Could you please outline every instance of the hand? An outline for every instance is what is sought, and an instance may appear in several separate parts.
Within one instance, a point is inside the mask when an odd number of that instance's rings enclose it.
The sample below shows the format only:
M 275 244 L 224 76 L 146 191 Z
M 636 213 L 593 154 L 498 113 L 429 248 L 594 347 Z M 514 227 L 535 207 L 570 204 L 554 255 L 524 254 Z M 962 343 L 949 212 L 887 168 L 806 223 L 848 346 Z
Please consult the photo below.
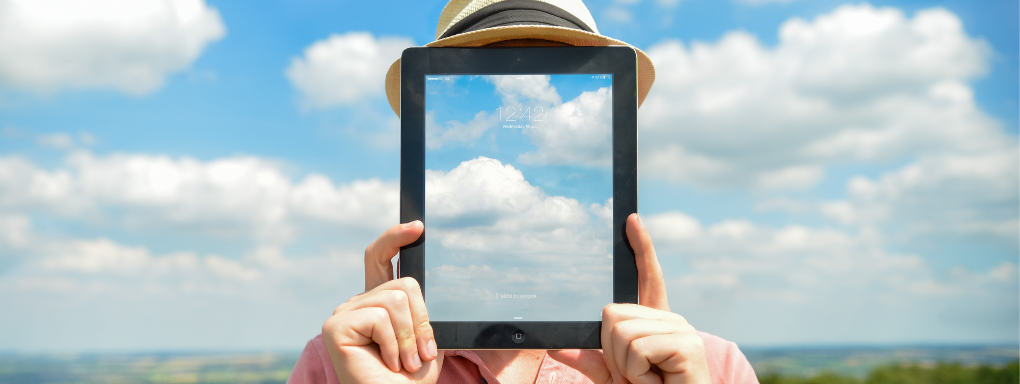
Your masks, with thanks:
M 339 306 L 322 327 L 323 340 L 340 383 L 435 383 L 444 360 L 437 350 L 421 291 L 417 282 L 412 278 L 403 278 L 385 283 L 368 292 L 356 296 Z
M 411 222 L 392 226 L 365 249 L 365 291 L 369 291 L 382 284 L 393 279 L 394 274 L 391 260 L 399 252 L 400 248 L 417 240 L 422 234 L 424 227 L 421 221 L 416 220 Z
M 366 249 L 366 292 L 352 298 L 338 307 L 322 327 L 323 340 L 339 380 L 343 383 L 436 383 L 444 357 L 438 353 L 419 284 L 412 278 L 392 279 L 392 269 L 389 261 L 402 246 L 412 242 L 419 237 L 423 227 L 419 220 L 408 224 L 393 226 Z
M 602 316 L 602 351 L 583 351 L 579 350 L 549 351 L 549 356 L 581 372 L 595 383 L 711 383 L 702 339 L 694 328 L 681 316 L 669 311 L 664 281 L 650 237 L 637 214 L 631 214 L 627 221 L 627 236 L 635 253 L 638 271 L 639 291 L 639 304 L 610 304 L 604 308 Z

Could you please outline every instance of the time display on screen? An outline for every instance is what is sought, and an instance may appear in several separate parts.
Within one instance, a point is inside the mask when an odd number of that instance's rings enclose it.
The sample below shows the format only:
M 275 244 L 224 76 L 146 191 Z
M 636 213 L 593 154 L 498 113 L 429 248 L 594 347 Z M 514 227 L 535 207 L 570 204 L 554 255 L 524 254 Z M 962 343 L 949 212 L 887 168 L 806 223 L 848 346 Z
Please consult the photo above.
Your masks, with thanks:
M 543 107 L 539 106 L 531 107 L 519 107 L 510 106 L 506 107 L 498 107 L 497 111 L 500 117 L 500 121 L 509 121 L 507 122 L 519 121 L 538 122 L 543 121 L 542 116 L 545 112 Z

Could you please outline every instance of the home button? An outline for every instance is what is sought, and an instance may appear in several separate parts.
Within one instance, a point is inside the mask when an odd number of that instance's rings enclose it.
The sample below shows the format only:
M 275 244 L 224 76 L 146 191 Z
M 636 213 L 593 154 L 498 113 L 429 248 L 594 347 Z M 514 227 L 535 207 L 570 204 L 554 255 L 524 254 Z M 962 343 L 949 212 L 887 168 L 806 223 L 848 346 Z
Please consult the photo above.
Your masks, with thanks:
M 524 342 L 526 339 L 526 335 L 523 331 L 518 329 L 513 331 L 510 336 L 514 343 L 520 344 Z

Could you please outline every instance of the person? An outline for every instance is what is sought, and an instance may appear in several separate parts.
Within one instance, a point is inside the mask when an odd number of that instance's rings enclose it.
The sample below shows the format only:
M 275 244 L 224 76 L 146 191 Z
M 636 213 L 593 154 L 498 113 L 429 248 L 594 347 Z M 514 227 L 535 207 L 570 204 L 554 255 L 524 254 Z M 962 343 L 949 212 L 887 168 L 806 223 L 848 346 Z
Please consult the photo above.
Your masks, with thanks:
M 392 262 L 401 247 L 417 240 L 424 231 L 424 223 L 417 221 L 394 225 L 365 249 L 365 291 L 338 306 L 322 326 L 322 333 L 307 343 L 287 382 L 295 384 L 318 383 L 488 383 L 758 383 L 752 367 L 735 343 L 697 330 L 680 315 L 670 311 L 664 278 L 649 234 L 636 212 L 627 218 L 626 234 L 635 253 L 639 282 L 639 304 L 607 304 L 602 313 L 602 350 L 477 350 L 437 350 L 420 286 L 413 278 L 393 279 Z M 578 0 L 451 0 L 441 14 L 436 40 L 427 46 L 534 46 L 557 45 L 613 45 L 625 43 L 599 35 L 588 9 Z M 654 80 L 654 68 L 645 53 L 639 51 L 639 103 L 643 101 Z M 399 61 L 392 65 L 385 81 L 391 106 L 399 116 Z

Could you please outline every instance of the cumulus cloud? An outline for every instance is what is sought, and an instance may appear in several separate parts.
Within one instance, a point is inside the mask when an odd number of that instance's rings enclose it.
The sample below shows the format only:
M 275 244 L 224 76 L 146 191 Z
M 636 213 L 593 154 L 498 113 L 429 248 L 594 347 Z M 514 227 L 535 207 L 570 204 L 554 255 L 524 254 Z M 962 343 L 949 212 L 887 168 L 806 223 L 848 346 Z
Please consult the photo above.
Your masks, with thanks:
M 494 159 L 480 157 L 464 162 L 449 172 L 426 170 L 426 222 L 429 229 L 425 246 L 427 275 L 426 294 L 429 298 L 430 316 L 439 319 L 457 319 L 467 316 L 510 318 L 527 311 L 531 320 L 571 317 L 596 318 L 602 306 L 611 301 L 612 228 L 592 219 L 606 213 L 602 205 L 583 206 L 577 199 L 549 195 L 526 180 L 520 170 Z M 536 294 L 539 299 L 509 302 L 494 299 L 496 293 Z M 611 208 L 611 199 L 605 203 Z
M 160 0 L 144 1 L 122 0 L 102 0 L 85 2 L 70 0 L 48 0 L 30 1 L 2 0 L 0 4 L 0 86 L 42 93 L 47 93 L 67 88 L 112 88 L 134 95 L 148 94 L 161 87 L 169 74 L 185 69 L 195 61 L 207 45 L 222 38 L 226 30 L 217 11 L 202 0 Z
M 65 133 L 53 133 L 51 134 L 40 135 L 37 139 L 38 143 L 43 146 L 56 149 L 69 149 L 75 147 L 74 139 L 69 135 Z
M 367 99 L 377 97 L 384 94 L 384 86 L 385 74 L 392 63 L 400 58 L 403 50 L 414 45 L 413 40 L 403 37 L 376 37 L 366 32 L 352 32 L 341 35 L 332 35 L 327 39 L 318 41 L 306 48 L 302 57 L 293 58 L 291 64 L 286 70 L 286 74 L 292 85 L 300 91 L 308 107 L 321 108 L 354 104 Z
M 266 345 L 281 347 L 300 345 L 322 324 L 322 308 L 331 308 L 362 291 L 362 250 L 380 231 L 371 227 L 368 235 L 357 235 L 358 230 L 371 225 L 380 210 L 365 214 L 343 208 L 359 202 L 333 201 L 345 194 L 336 190 L 353 189 L 355 195 L 367 187 L 369 195 L 388 193 L 364 184 L 354 183 L 337 188 L 320 180 L 318 187 L 304 189 L 305 208 L 325 214 L 314 226 L 328 229 L 333 222 L 369 221 L 330 230 L 328 241 L 317 243 L 303 231 L 298 247 L 273 244 L 273 239 L 247 238 L 236 248 L 217 238 L 203 230 L 198 231 L 205 239 L 182 241 L 164 224 L 139 237 L 117 225 L 113 231 L 91 224 L 92 217 L 64 217 L 41 214 L 28 205 L 0 206 L 0 303 L 11 315 L 0 318 L 3 329 L 19 329 L 16 333 L 7 333 L 4 341 L 7 348 L 38 348 L 40 340 L 61 339 L 63 349 L 82 350 L 139 348 L 132 335 L 142 329 L 160 328 L 160 334 L 145 341 L 146 348 L 221 348 L 232 345 L 251 349 Z M 137 204 L 118 204 L 88 195 L 106 208 L 132 216 L 152 208 Z M 70 234 L 60 229 L 84 223 L 94 231 L 113 236 Z M 74 330 L 58 326 L 68 312 L 75 313 Z M 245 223 L 230 222 L 228 216 L 221 225 L 244 227 Z M 30 217 L 43 217 L 37 230 Z M 208 218 L 226 214 L 211 208 Z M 251 335 L 271 329 L 265 336 L 252 339 Z M 78 179 L 78 171 L 67 171 L 72 181 Z M 186 203 L 177 202 L 178 209 L 190 210 Z M 11 197 L 10 189 L 0 192 L 0 196 Z M 118 185 L 132 190 L 129 180 Z M 152 209 L 152 217 L 162 213 Z M 151 217 L 154 222 L 167 218 Z
M 612 301 L 612 269 L 610 263 L 604 262 L 595 267 L 578 263 L 564 267 L 546 268 L 512 267 L 500 270 L 486 265 L 443 265 L 430 270 L 426 280 L 436 283 L 429 283 L 426 294 L 431 318 L 435 321 L 491 321 L 495 319 L 511 320 L 517 317 L 530 321 L 561 321 L 568 319 L 579 321 L 600 321 L 602 307 Z
M 632 22 L 633 18 L 632 14 L 626 9 L 621 7 L 610 7 L 605 10 L 603 14 L 605 19 L 613 22 L 622 23 L 628 23 Z
M 539 128 L 525 130 L 525 134 L 529 135 L 533 143 L 538 147 L 536 151 L 522 153 L 517 160 L 526 164 L 577 164 L 598 167 L 609 167 L 612 163 L 612 88 L 605 87 L 594 91 L 584 92 L 573 100 L 551 108 L 545 115 L 544 121 L 535 123 Z
M 933 234 L 951 234 L 992 236 L 1015 248 L 1020 231 L 1017 208 L 1020 204 L 1020 164 L 1017 148 L 1007 148 L 978 155 L 953 155 L 926 157 L 901 169 L 887 173 L 876 179 L 856 176 L 847 183 L 848 199 L 823 204 L 822 211 L 827 216 L 845 224 L 872 226 L 894 223 L 903 224 L 906 235 Z
M 490 128 L 499 124 L 499 116 L 490 114 L 485 111 L 478 111 L 470 121 L 465 123 L 455 120 L 446 122 L 442 127 L 435 120 L 435 111 L 428 111 L 426 114 L 426 142 L 429 149 L 439 149 L 446 145 L 459 144 L 471 146 Z
M 531 118 L 527 122 L 539 128 L 524 131 L 538 148 L 534 151 L 521 154 L 518 160 L 526 164 L 577 164 L 601 167 L 611 166 L 612 124 L 612 90 L 608 86 L 595 91 L 584 92 L 574 99 L 564 103 L 556 88 L 550 84 L 550 75 L 530 75 L 525 76 L 488 76 L 487 80 L 495 85 L 504 105 L 524 110 L 530 108 Z
M 788 4 L 793 2 L 797 0 L 735 0 L 739 3 L 754 5 L 777 4 Z
M 644 174 L 697 186 L 772 189 L 799 189 L 813 186 L 823 178 L 825 165 L 849 161 L 885 161 L 918 154 L 951 153 L 975 153 L 999 147 L 1010 139 L 1002 133 L 997 123 L 976 107 L 968 81 L 987 72 L 988 44 L 967 36 L 958 17 L 943 9 L 928 9 L 907 18 L 900 10 L 863 5 L 846 5 L 810 21 L 794 18 L 781 25 L 777 47 L 767 48 L 746 32 L 731 32 L 715 43 L 686 43 L 665 40 L 647 51 L 659 67 L 671 69 L 661 72 L 642 110 L 641 161 Z
M 15 228 L 18 239 L 0 238 L 0 266 L 17 258 L 17 268 L 6 272 L 0 282 L 0 292 L 37 297 L 41 294 L 69 295 L 85 301 L 101 299 L 100 309 L 112 303 L 125 304 L 139 297 L 150 303 L 165 303 L 177 298 L 200 297 L 223 304 L 235 301 L 260 301 L 269 307 L 279 307 L 276 299 L 305 294 L 304 300 L 316 300 L 328 292 L 346 290 L 351 296 L 360 290 L 356 281 L 360 274 L 361 256 L 355 247 L 330 249 L 307 255 L 285 255 L 281 248 L 273 246 L 259 247 L 239 255 L 226 256 L 188 251 L 175 251 L 159 254 L 144 246 L 124 244 L 105 237 L 91 238 L 66 237 L 34 230 L 30 218 L 18 215 L 0 215 L 0 228 Z M 234 313 L 218 315 L 230 317 L 240 316 Z M 124 315 L 135 318 L 138 313 Z
M 167 156 L 122 154 L 99 157 L 87 152 L 75 152 L 66 158 L 64 167 L 48 171 L 20 157 L 0 158 L 0 207 L 41 212 L 93 222 L 112 222 L 130 227 L 173 228 L 206 235 L 226 237 L 253 237 L 269 241 L 288 241 L 302 221 L 313 220 L 320 223 L 379 231 L 397 222 L 397 184 L 376 179 L 355 181 L 337 186 L 323 175 L 311 174 L 296 183 L 287 175 L 282 164 L 256 157 L 242 156 L 218 159 L 206 162 L 186 157 L 174 159 Z
M 698 329 L 725 329 L 730 337 L 753 343 L 794 343 L 852 339 L 864 342 L 974 339 L 993 340 L 1005 334 L 1016 334 L 1015 325 L 1018 279 L 1015 262 L 1006 261 L 986 270 L 973 271 L 958 266 L 947 275 L 936 273 L 920 255 L 888 251 L 885 240 L 879 232 L 866 230 L 854 233 L 830 228 L 810 228 L 798 225 L 775 227 L 734 219 L 707 225 L 684 213 L 673 211 L 644 217 L 643 221 L 654 239 L 659 258 L 668 271 L 682 271 L 666 277 L 673 310 L 685 315 Z M 958 319 L 940 315 L 948 311 L 970 323 L 987 325 L 989 332 L 965 335 L 959 334 Z M 959 312 L 963 307 L 974 308 L 974 312 Z M 955 334 L 947 335 L 942 332 L 956 329 Z
M 580 165 L 594 167 L 609 167 L 612 163 L 612 91 L 610 87 L 584 92 L 568 102 L 563 102 L 555 87 L 550 84 L 550 77 L 545 75 L 530 75 L 526 76 L 486 76 L 486 81 L 493 83 L 503 102 L 502 116 L 479 110 L 469 122 L 449 121 L 441 125 L 436 122 L 432 111 L 426 112 L 426 133 L 430 149 L 436 149 L 455 143 L 465 143 L 472 146 L 491 126 L 523 124 L 532 125 L 536 128 L 524 128 L 523 132 L 537 148 L 533 151 L 520 154 L 517 161 L 525 164 L 544 165 Z M 508 120 L 511 113 L 515 120 Z
M 539 188 L 526 181 L 521 171 L 509 164 L 503 164 L 497 160 L 484 157 L 480 157 L 464 162 L 449 172 L 426 170 L 426 201 L 428 222 L 441 227 L 456 228 L 491 226 L 498 231 L 514 233 L 514 237 L 564 227 L 576 227 L 589 223 L 590 216 L 585 208 L 575 199 L 559 196 L 549 196 Z M 451 241 L 449 246 L 464 247 L 463 241 Z M 486 245 L 478 244 L 480 248 Z
M 601 223 L 610 228 L 612 228 L 613 222 L 613 198 L 609 198 L 602 204 L 594 203 L 589 206 L 589 211 L 596 216 Z
M 546 107 L 562 104 L 561 98 L 555 87 L 550 84 L 551 77 L 547 75 L 499 75 L 497 76 L 485 76 L 486 80 L 493 84 L 500 95 L 504 105 L 518 107 L 528 107 L 524 104 L 533 104 Z
M 63 150 L 69 150 L 81 147 L 91 146 L 97 143 L 98 139 L 90 133 L 86 132 L 81 132 L 77 135 L 73 135 L 65 132 L 54 132 L 43 134 L 35 135 L 35 142 L 40 146 L 52 149 Z M 32 137 L 31 133 L 26 131 L 20 134 L 17 133 L 10 135 L 10 137 L 19 138 L 19 136 Z

